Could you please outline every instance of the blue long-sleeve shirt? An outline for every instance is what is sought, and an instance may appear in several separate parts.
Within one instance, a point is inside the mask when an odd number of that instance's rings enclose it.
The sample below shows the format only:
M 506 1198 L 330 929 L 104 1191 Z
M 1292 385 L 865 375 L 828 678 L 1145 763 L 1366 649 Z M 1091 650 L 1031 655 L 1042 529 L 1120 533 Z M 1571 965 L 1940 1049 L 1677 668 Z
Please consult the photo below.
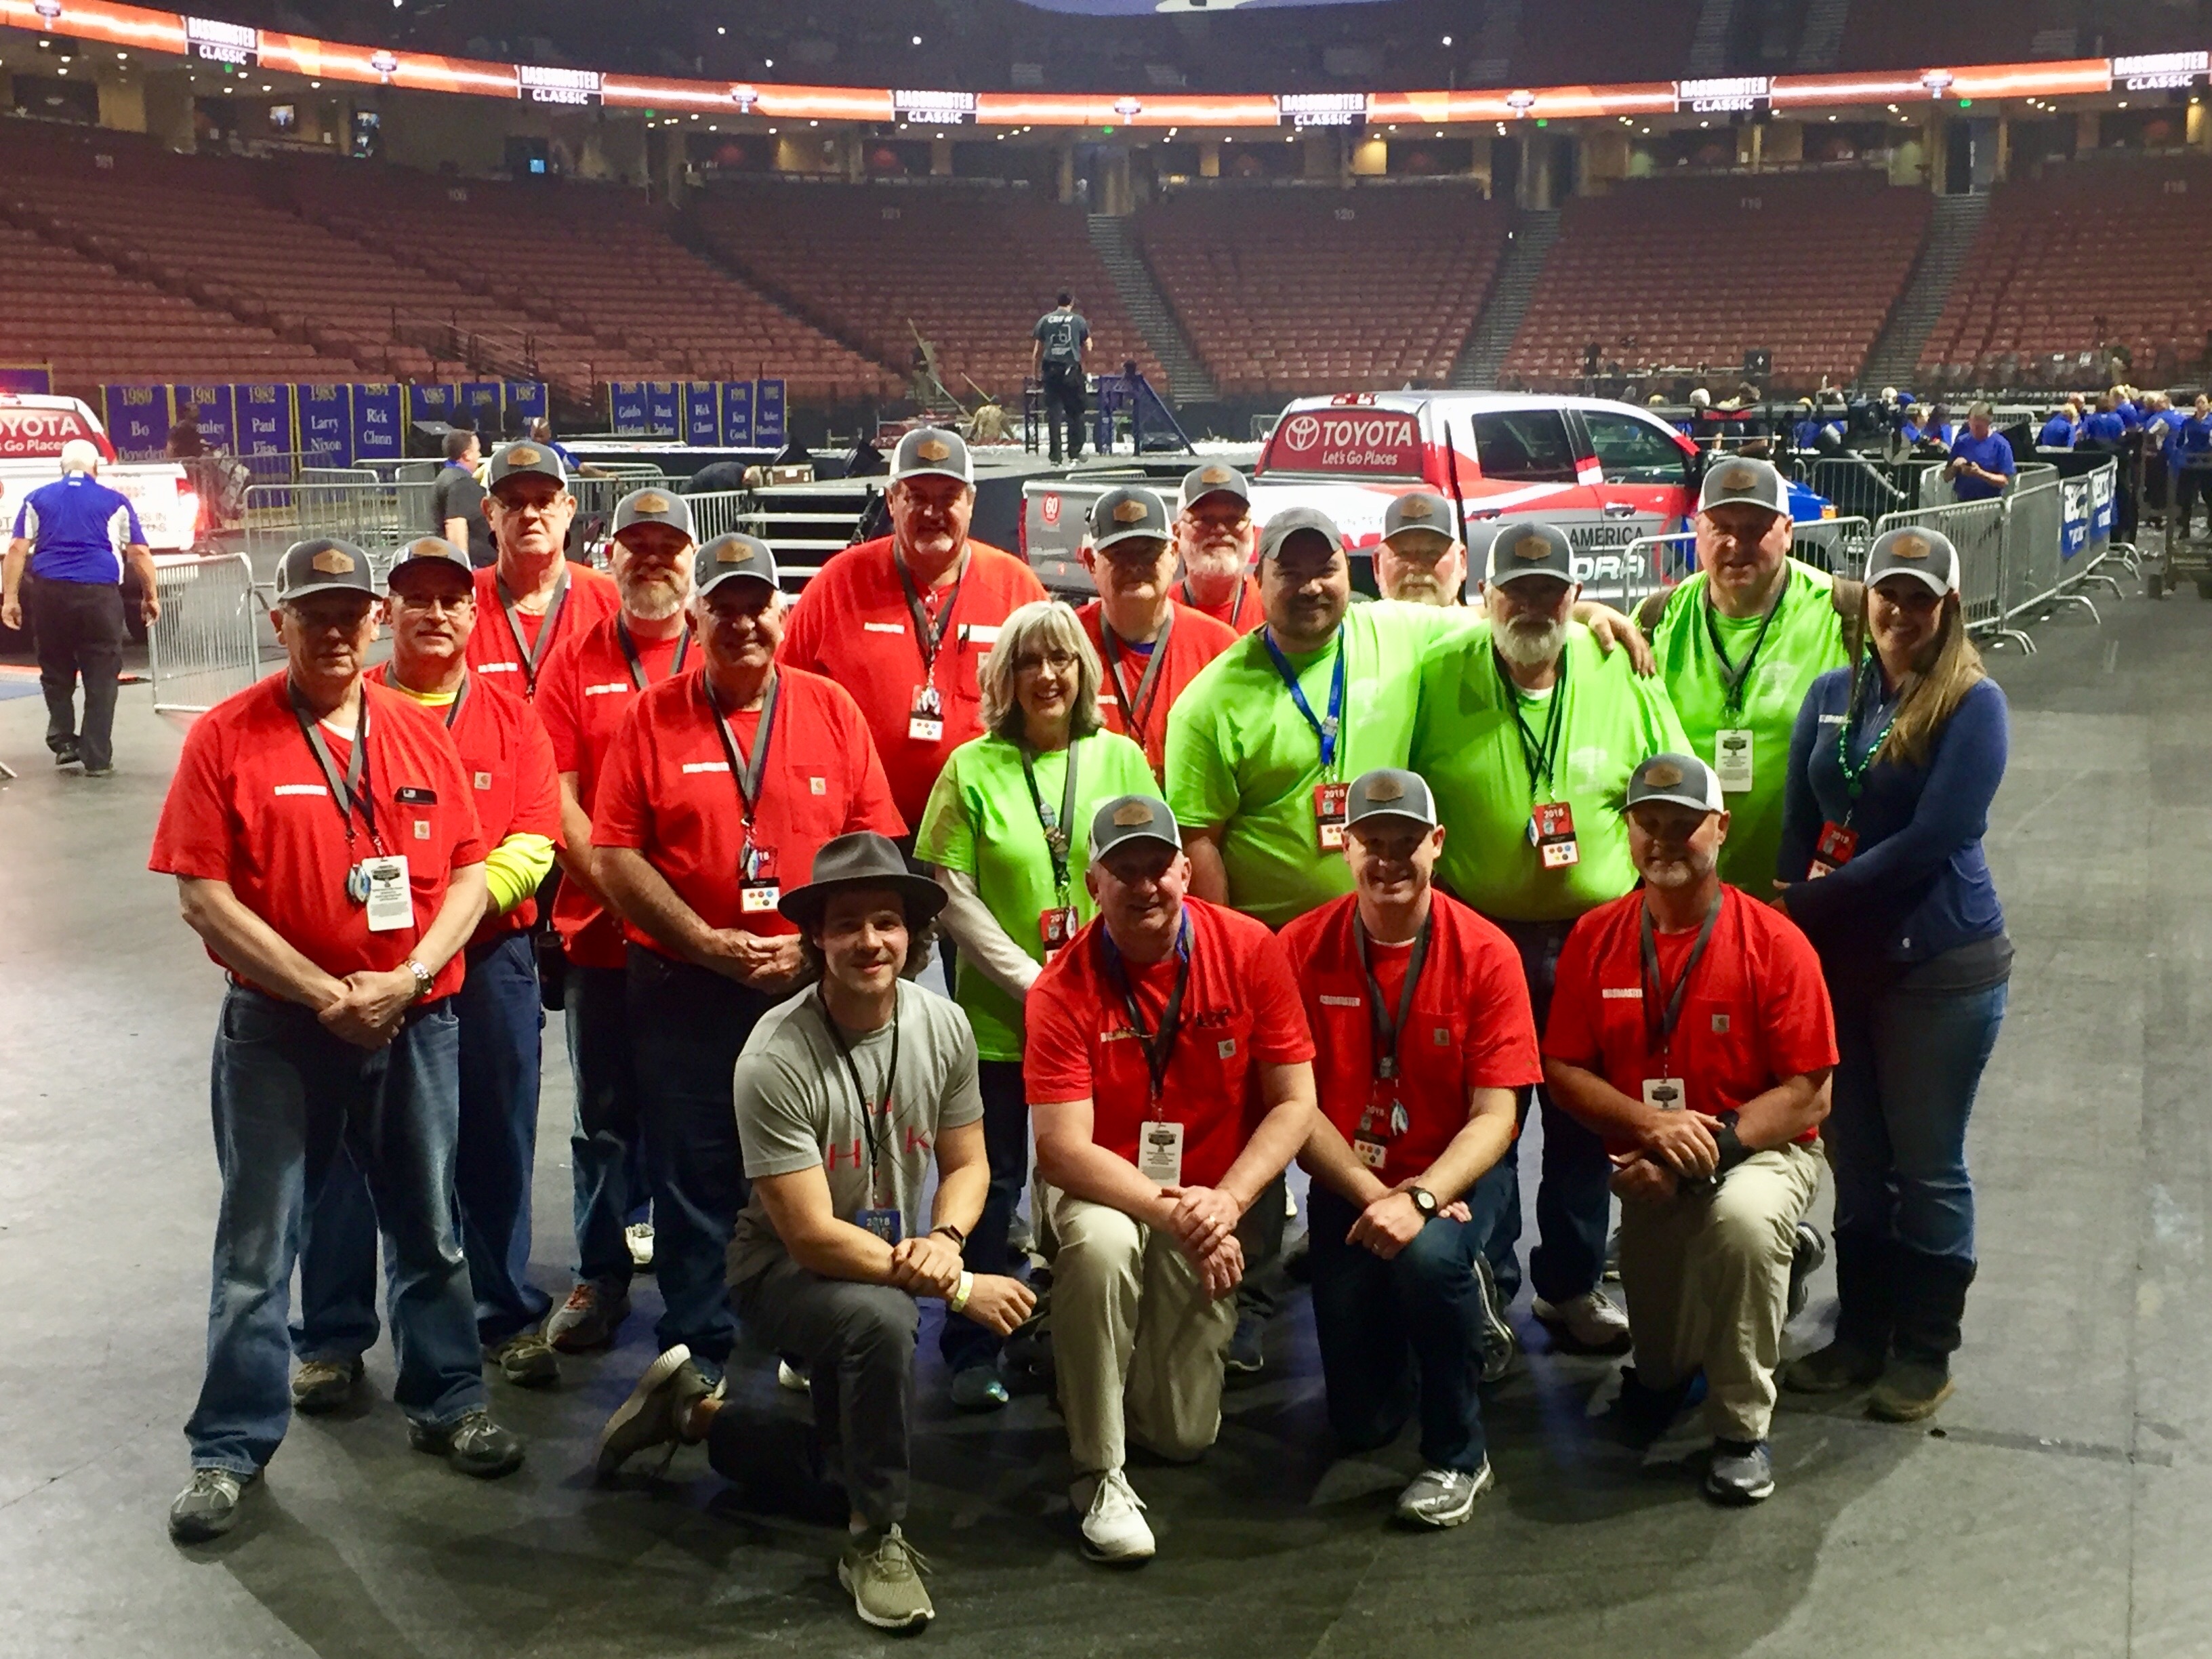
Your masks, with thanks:
M 1824 672 L 1811 686 L 1793 731 L 1778 867 L 1790 913 L 1812 940 L 1832 973 L 1858 978 L 1927 962 L 1958 946 L 2002 935 L 2005 922 L 1982 846 L 1989 810 L 2002 777 L 2008 750 L 2008 705 L 2001 688 L 1987 678 L 1972 686 L 1938 735 L 1925 766 L 1882 759 L 1866 771 L 1856 804 L 1849 797 L 1836 742 L 1850 708 L 1853 671 L 1847 668 Z M 1846 825 L 1858 835 L 1854 855 L 1831 875 L 1805 878 L 1824 822 Z M 1850 736 L 1852 763 L 1856 765 L 1887 722 L 1887 710 L 1869 696 Z
M 2068 416 L 2062 413 L 2051 416 L 2041 429 L 2037 441 L 2039 447 L 2072 449 L 2076 440 L 2078 429 Z

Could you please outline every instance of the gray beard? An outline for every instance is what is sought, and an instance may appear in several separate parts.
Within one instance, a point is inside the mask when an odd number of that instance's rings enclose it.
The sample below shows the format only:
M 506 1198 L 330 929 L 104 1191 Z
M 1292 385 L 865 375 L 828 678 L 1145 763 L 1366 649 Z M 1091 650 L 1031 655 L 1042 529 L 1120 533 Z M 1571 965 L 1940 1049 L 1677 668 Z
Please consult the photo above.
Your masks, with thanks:
M 1692 885 L 1709 875 L 1716 866 L 1717 860 L 1703 858 L 1693 853 L 1682 860 L 1653 860 L 1642 867 L 1642 873 L 1649 885 L 1672 890 Z
M 618 584 L 623 609 L 641 621 L 665 621 L 682 610 L 686 600 L 680 590 L 659 580 L 635 581 L 625 580 Z
M 1554 621 L 1547 623 L 1540 630 L 1524 629 L 1512 623 L 1493 629 L 1493 641 L 1500 653 L 1513 665 L 1525 669 L 1538 669 L 1550 665 L 1558 659 L 1565 641 L 1565 624 Z
M 1420 604 L 1441 607 L 1449 604 L 1443 585 L 1431 576 L 1423 574 L 1401 579 L 1397 585 L 1397 592 L 1390 597 L 1402 602 Z

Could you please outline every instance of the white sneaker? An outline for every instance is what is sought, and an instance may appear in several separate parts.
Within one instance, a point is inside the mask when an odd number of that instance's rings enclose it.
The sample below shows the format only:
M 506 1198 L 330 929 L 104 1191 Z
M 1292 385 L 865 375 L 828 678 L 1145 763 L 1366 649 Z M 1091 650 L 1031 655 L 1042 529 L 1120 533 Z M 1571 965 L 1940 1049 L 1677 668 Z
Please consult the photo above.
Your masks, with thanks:
M 1578 1351 L 1595 1353 L 1624 1353 L 1631 1346 L 1630 1327 L 1625 1313 L 1600 1291 L 1595 1289 L 1556 1305 L 1539 1297 L 1533 1300 L 1532 1310 L 1536 1318 L 1557 1334 L 1563 1334 Z
M 647 1271 L 651 1269 L 654 1257 L 654 1231 L 650 1222 L 629 1224 L 624 1230 L 625 1242 L 635 1271 Z
M 1094 1561 L 1122 1565 L 1151 1559 L 1155 1552 L 1155 1539 L 1142 1514 L 1145 1505 L 1130 1487 L 1121 1469 L 1116 1468 L 1098 1475 L 1080 1476 L 1071 1487 L 1071 1501 L 1085 1515 L 1080 1527 L 1085 1555 Z

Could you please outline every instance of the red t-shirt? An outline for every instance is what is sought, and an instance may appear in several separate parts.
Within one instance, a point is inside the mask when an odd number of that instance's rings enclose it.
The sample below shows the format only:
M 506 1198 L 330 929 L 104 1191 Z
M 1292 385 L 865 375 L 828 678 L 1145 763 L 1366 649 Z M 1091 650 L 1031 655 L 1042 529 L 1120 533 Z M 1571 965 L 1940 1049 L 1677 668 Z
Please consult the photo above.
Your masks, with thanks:
M 413 927 L 371 933 L 366 908 L 346 893 L 348 873 L 355 863 L 380 853 L 356 811 L 350 842 L 323 771 L 299 727 L 281 671 L 198 717 L 186 738 L 153 841 L 149 868 L 176 876 L 227 882 L 241 902 L 307 958 L 332 975 L 395 969 L 408 958 L 444 903 L 453 870 L 484 860 L 470 781 L 439 718 L 397 693 L 369 682 L 362 689 L 369 726 L 364 777 L 382 852 L 406 858 L 414 910 Z M 450 996 L 462 983 L 464 963 L 458 952 L 440 971 L 430 996 Z M 351 750 L 351 740 L 324 728 L 322 735 L 342 778 Z
M 637 697 L 605 758 L 592 815 L 594 846 L 627 848 L 642 854 L 708 927 L 776 936 L 797 928 L 775 909 L 746 915 L 740 907 L 740 866 L 745 839 L 740 799 L 702 673 L 689 673 Z M 775 879 L 786 890 L 805 884 L 819 847 L 836 836 L 868 830 L 895 838 L 906 833 L 860 711 L 844 688 L 817 675 L 781 669 L 775 718 L 754 823 L 753 845 L 774 852 Z M 730 722 L 747 764 L 752 760 L 761 714 L 756 709 L 734 715 Z M 662 950 L 651 935 L 625 921 L 623 931 L 635 943 Z
M 1159 671 L 1140 700 L 1137 694 L 1152 657 L 1117 640 L 1119 678 L 1137 716 L 1136 727 L 1132 726 L 1115 683 L 1115 662 L 1109 661 L 1102 630 L 1102 602 L 1094 599 L 1079 608 L 1077 615 L 1106 670 L 1098 700 L 1105 729 L 1133 737 L 1144 749 L 1156 777 L 1164 776 L 1165 735 L 1169 712 L 1187 685 L 1212 659 L 1237 641 L 1237 634 L 1207 614 L 1176 602 Z
M 1685 1085 L 1687 1108 L 1711 1117 L 1736 1109 L 1785 1079 L 1834 1066 L 1838 1055 L 1829 998 L 1816 953 L 1794 922 L 1732 887 L 1723 887 L 1723 911 L 1684 999 L 1666 1070 Z M 1543 1048 L 1545 1054 L 1596 1073 L 1631 1099 L 1642 1100 L 1644 1081 L 1662 1075 L 1661 1055 L 1648 1054 L 1639 930 L 1644 896 L 1640 890 L 1601 906 L 1577 920 L 1561 952 Z M 1675 985 L 1698 934 L 1692 930 L 1656 936 L 1660 977 L 1666 988 Z M 1653 988 L 1655 1019 L 1662 993 Z
M 1163 1118 L 1184 1125 L 1182 1175 L 1185 1185 L 1213 1185 L 1227 1172 L 1265 1114 L 1261 1066 L 1312 1061 L 1316 1054 L 1283 945 L 1264 925 L 1232 910 L 1188 898 L 1190 973 L 1163 1095 Z M 1135 1164 L 1140 1129 L 1150 1115 L 1150 1075 L 1143 1050 L 1113 971 L 1103 921 L 1094 920 L 1048 965 L 1032 986 L 1024 1004 L 1026 1093 L 1033 1103 L 1091 1100 L 1094 1143 Z M 1148 1029 L 1156 1031 L 1178 972 L 1173 952 L 1156 964 L 1129 964 L 1129 980 Z
M 598 787 L 610 747 L 638 694 L 617 629 L 617 612 L 554 646 L 542 665 L 536 708 L 547 729 L 559 773 L 577 775 L 577 798 L 587 816 L 595 814 Z M 619 921 L 603 910 L 574 881 L 563 881 L 555 901 L 553 921 L 568 959 L 580 966 L 620 969 L 627 960 Z M 684 634 L 672 638 L 635 640 L 648 686 L 666 681 L 679 666 L 685 676 L 695 672 L 700 656 Z
M 445 725 L 467 774 L 483 841 L 488 849 L 495 849 L 509 837 L 520 834 L 543 836 L 557 842 L 560 836 L 560 801 L 557 773 L 551 743 L 532 705 L 471 673 L 465 682 L 466 695 L 456 714 L 453 706 L 419 705 Z M 527 896 L 502 915 L 487 918 L 471 943 L 481 943 L 532 927 L 537 917 L 536 897 Z M 368 679 L 389 686 L 392 665 L 388 661 L 369 671 Z
M 1305 1012 L 1318 1049 L 1316 1068 L 1320 1109 L 1349 1141 L 1356 1138 L 1370 1099 L 1381 1105 L 1373 1137 L 1387 1146 L 1386 1164 L 1374 1172 L 1388 1185 L 1417 1175 L 1433 1163 L 1468 1121 L 1469 1090 L 1489 1087 L 1515 1089 L 1542 1080 L 1530 1000 L 1518 953 L 1500 929 L 1463 903 L 1436 892 L 1427 954 L 1398 1048 L 1401 1077 L 1396 1085 L 1376 1083 L 1371 1067 L 1374 1040 L 1367 983 L 1355 939 L 1356 896 L 1346 895 L 1290 922 L 1280 934 L 1282 947 L 1296 969 Z M 1409 945 L 1373 946 L 1370 952 L 1388 1017 L 1396 1019 L 1412 950 Z M 1389 1100 L 1403 1103 L 1409 1121 L 1405 1133 L 1393 1138 L 1389 1132 Z
M 833 556 L 805 587 L 789 614 L 779 661 L 835 680 L 851 692 L 869 725 L 898 810 L 908 823 L 920 824 L 931 788 L 954 749 L 981 734 L 978 669 L 1006 616 L 1022 605 L 1046 598 L 1042 584 L 1020 558 L 971 539 L 966 572 L 954 587 L 932 588 L 921 595 L 933 631 L 946 602 L 953 604 L 931 676 L 941 702 L 942 738 L 933 744 L 909 737 L 909 720 L 916 695 L 925 683 L 920 648 L 890 539 L 887 537 L 854 545 Z
M 1192 597 L 1187 581 L 1178 581 L 1174 592 L 1178 600 L 1230 628 L 1238 638 L 1257 629 L 1266 620 L 1256 577 L 1247 574 L 1227 603 L 1216 606 L 1199 605 Z
M 563 644 L 620 611 L 619 590 L 611 577 L 589 567 L 570 562 L 566 566 L 570 582 L 552 640 L 540 655 L 536 684 L 527 672 L 523 647 L 534 650 L 545 618 L 518 611 L 515 621 L 523 633 L 520 647 L 498 594 L 498 566 L 482 567 L 473 574 L 477 617 L 466 647 L 469 667 L 514 696 L 534 699 L 552 653 Z

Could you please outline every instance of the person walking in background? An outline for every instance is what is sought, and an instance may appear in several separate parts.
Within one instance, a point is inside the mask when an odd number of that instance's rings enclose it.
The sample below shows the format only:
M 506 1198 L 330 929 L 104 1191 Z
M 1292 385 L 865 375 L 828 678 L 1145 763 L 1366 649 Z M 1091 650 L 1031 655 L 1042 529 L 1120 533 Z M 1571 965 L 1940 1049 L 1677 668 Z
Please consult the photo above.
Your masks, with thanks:
M 1070 462 L 1081 459 L 1086 401 L 1085 354 L 1091 331 L 1086 319 L 1074 310 L 1073 295 L 1064 290 L 1058 295 L 1054 308 L 1038 319 L 1033 332 L 1031 377 L 1041 378 L 1052 463 L 1059 464 L 1062 458 L 1061 427 L 1064 421 L 1067 429 L 1066 458 Z

